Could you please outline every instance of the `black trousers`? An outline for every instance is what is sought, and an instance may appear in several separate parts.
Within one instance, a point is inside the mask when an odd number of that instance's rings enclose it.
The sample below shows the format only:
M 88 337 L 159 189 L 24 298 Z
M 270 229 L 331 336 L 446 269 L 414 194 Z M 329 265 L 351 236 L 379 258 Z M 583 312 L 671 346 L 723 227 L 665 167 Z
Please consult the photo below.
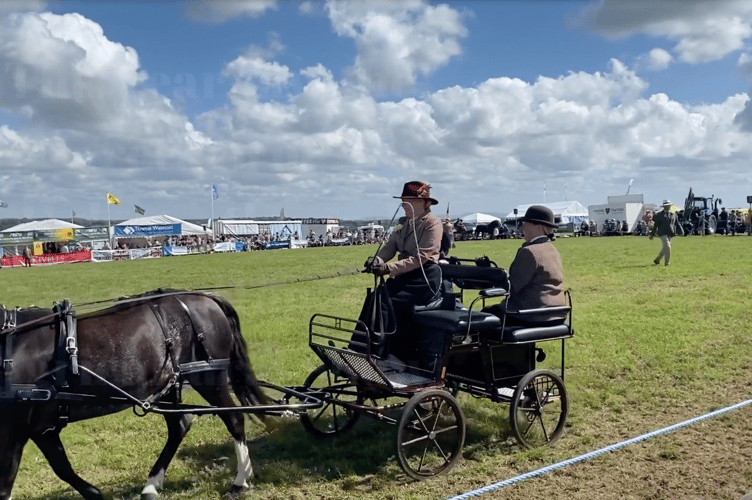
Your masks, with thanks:
M 420 333 L 413 317 L 414 313 L 414 306 L 426 305 L 440 296 L 441 286 L 441 271 L 438 265 L 428 265 L 387 280 L 386 284 L 389 291 L 397 322 L 396 331 L 391 340 L 390 352 L 396 356 L 405 359 L 415 359 L 420 358 L 421 354 L 418 350 Z

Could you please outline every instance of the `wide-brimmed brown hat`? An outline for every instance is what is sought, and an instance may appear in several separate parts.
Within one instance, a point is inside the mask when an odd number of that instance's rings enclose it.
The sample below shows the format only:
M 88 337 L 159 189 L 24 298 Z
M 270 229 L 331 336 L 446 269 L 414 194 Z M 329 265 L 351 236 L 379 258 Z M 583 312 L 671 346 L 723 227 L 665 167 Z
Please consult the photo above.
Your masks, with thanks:
M 432 205 L 438 204 L 438 201 L 430 196 L 430 190 L 431 186 L 429 184 L 419 181 L 411 181 L 404 184 L 403 190 L 401 195 L 393 198 L 410 199 L 422 199 L 430 201 Z
M 558 227 L 552 210 L 547 207 L 540 205 L 533 205 L 528 208 L 521 220 L 536 224 L 539 224 L 554 228 Z

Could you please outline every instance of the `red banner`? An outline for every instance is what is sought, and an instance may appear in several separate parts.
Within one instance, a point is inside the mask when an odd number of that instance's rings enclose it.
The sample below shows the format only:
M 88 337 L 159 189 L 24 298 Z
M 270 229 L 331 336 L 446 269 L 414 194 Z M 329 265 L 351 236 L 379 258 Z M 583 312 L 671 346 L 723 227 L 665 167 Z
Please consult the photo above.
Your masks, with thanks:
M 89 261 L 91 260 L 91 251 L 89 250 L 60 254 L 49 254 L 35 255 L 31 257 L 31 265 L 45 265 Z M 25 265 L 24 260 L 22 256 L 14 256 L 10 257 L 2 257 L 2 267 L 21 267 Z

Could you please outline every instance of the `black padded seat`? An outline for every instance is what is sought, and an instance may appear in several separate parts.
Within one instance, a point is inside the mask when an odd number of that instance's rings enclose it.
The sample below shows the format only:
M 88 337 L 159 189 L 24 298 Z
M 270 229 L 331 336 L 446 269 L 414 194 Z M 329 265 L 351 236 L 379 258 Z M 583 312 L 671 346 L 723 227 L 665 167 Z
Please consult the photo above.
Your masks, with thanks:
M 470 330 L 487 331 L 501 328 L 502 324 L 501 319 L 495 315 L 478 311 L 471 311 L 463 309 L 450 311 L 442 310 L 435 310 L 416 312 L 414 317 L 416 322 L 422 326 L 432 329 L 440 330 L 446 333 L 455 333 L 466 332 L 470 322 Z
M 560 324 L 555 326 L 526 327 L 524 326 L 513 326 L 504 328 L 502 335 L 502 342 L 511 344 L 518 343 L 525 343 L 563 338 L 567 338 L 572 336 L 572 330 L 568 324 Z

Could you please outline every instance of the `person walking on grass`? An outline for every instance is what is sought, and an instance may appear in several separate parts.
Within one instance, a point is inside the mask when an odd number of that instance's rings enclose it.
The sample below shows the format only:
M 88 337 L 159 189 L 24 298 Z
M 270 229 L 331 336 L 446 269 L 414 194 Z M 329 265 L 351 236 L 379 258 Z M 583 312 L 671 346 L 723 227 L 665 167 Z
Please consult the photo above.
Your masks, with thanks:
M 654 215 L 653 222 L 653 227 L 649 237 L 651 241 L 656 234 L 661 238 L 662 247 L 660 252 L 654 261 L 654 265 L 658 265 L 663 257 L 666 266 L 670 266 L 671 248 L 671 238 L 677 234 L 684 234 L 680 224 L 678 224 L 676 215 L 670 211 L 672 204 L 669 200 L 663 200 L 663 211 L 658 212 Z

